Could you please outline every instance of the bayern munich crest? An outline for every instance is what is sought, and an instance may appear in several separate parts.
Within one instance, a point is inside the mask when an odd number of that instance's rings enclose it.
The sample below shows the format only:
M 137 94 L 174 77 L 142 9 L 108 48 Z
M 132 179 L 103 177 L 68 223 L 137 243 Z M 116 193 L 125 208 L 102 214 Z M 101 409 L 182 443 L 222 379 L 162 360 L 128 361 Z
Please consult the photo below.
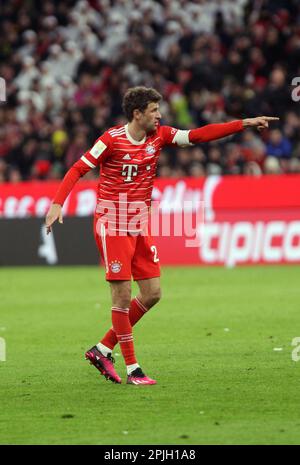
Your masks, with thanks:
M 146 153 L 149 154 L 153 154 L 155 151 L 155 147 L 152 145 L 148 145 L 146 148 Z
M 109 266 L 110 266 L 111 271 L 114 273 L 119 273 L 121 269 L 122 265 L 121 261 L 115 260 L 111 262 Z

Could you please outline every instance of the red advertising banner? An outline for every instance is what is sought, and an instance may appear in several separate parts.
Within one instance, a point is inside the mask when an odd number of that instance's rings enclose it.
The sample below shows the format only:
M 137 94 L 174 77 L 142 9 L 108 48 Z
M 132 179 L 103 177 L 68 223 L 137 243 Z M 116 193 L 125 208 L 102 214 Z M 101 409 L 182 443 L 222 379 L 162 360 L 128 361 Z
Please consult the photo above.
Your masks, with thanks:
M 300 263 L 300 175 L 284 175 L 280 176 L 246 177 L 240 176 L 170 179 L 157 179 L 153 191 L 153 199 L 159 202 L 158 218 L 160 224 L 154 233 L 161 264 L 195 264 L 235 266 L 240 264 L 269 263 Z M 58 182 L 32 182 L 34 183 L 6 184 L 0 185 L 0 218 L 44 217 L 58 186 Z M 73 189 L 64 206 L 64 215 L 82 217 L 92 215 L 96 205 L 96 182 L 81 180 Z M 182 226 L 177 228 L 171 227 L 175 221 Z
M 161 211 L 164 215 L 171 206 L 176 210 L 181 202 L 188 198 L 196 199 L 204 204 L 204 214 L 202 220 L 198 222 L 197 237 L 198 241 L 193 246 L 189 247 L 185 236 L 168 238 L 161 235 L 156 239 L 162 263 L 175 264 L 192 264 L 221 265 L 231 267 L 241 264 L 270 263 L 300 263 L 300 176 L 291 176 L 233 177 L 207 177 L 200 184 L 198 180 L 166 181 L 161 180 L 154 189 L 154 195 L 161 200 Z M 197 216 L 192 212 L 192 216 Z

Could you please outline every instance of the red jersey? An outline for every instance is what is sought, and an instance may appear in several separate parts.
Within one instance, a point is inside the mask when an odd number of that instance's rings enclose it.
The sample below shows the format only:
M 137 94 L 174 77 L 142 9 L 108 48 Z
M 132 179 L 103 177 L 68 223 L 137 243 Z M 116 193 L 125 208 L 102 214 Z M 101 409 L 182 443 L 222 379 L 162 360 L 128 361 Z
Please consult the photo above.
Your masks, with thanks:
M 134 140 L 129 134 L 127 125 L 123 126 L 117 126 L 107 130 L 102 136 L 98 138 L 94 145 L 81 159 L 92 168 L 100 167 L 100 175 L 98 187 L 98 195 L 100 199 L 117 200 L 120 193 L 126 193 L 130 202 L 136 200 L 143 201 L 150 200 L 157 164 L 162 147 L 171 144 L 177 131 L 178 130 L 167 126 L 159 126 L 157 130 L 150 135 L 145 136 L 143 140 L 139 141 Z
M 78 179 L 92 168 L 100 167 L 100 177 L 98 185 L 98 199 L 96 211 L 96 215 L 104 219 L 108 223 L 112 224 L 112 230 L 117 231 L 131 232 L 129 221 L 139 213 L 142 218 L 140 225 L 148 220 L 148 213 L 151 200 L 151 194 L 159 155 L 163 146 L 172 144 L 183 146 L 214 140 L 242 131 L 244 127 L 242 119 L 231 122 L 207 125 L 203 127 L 189 130 L 180 130 L 167 126 L 160 126 L 150 134 L 145 136 L 143 140 L 137 141 L 132 138 L 128 131 L 128 124 L 111 128 L 104 133 L 95 143 L 93 147 L 82 156 L 80 160 L 73 165 L 66 174 L 52 202 L 62 205 Z M 133 232 L 139 231 L 135 223 Z
M 148 213 L 156 170 L 160 152 L 163 146 L 171 144 L 178 130 L 168 126 L 159 126 L 157 130 L 150 134 L 145 136 L 143 140 L 137 141 L 132 138 L 128 131 L 128 125 L 111 127 L 97 140 L 92 148 L 82 156 L 81 160 L 91 168 L 100 167 L 100 176 L 97 191 L 97 204 L 96 213 L 105 215 L 108 220 L 114 221 L 113 217 L 117 215 L 116 230 L 121 231 L 127 230 L 128 224 L 132 218 L 140 214 L 141 226 L 147 221 Z M 112 206 L 111 211 L 103 211 L 108 205 Z

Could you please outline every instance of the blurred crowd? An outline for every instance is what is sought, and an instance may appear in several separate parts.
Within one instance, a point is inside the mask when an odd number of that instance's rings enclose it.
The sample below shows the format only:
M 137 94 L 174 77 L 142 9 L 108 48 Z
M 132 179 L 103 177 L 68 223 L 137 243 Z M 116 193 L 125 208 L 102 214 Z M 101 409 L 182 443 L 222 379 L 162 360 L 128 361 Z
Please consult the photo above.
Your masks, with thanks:
M 300 2 L 296 0 L 92 0 L 44 0 L 11 0 L 1 3 L 0 28 L 0 77 L 6 81 L 6 101 L 0 101 L 0 182 L 42 179 L 61 179 L 66 171 L 93 143 L 107 128 L 125 122 L 121 107 L 122 97 L 128 87 L 139 85 L 155 87 L 164 97 L 161 107 L 163 118 L 162 123 L 183 129 L 198 127 L 206 124 L 262 115 L 280 116 L 280 122 L 262 133 L 249 130 L 226 139 L 185 149 L 167 148 L 162 152 L 157 173 L 160 177 L 204 176 L 215 174 L 245 174 L 256 175 L 300 172 L 300 87 L 298 96 L 295 77 L 300 76 Z M 87 176 L 92 178 L 98 175 L 92 170 Z

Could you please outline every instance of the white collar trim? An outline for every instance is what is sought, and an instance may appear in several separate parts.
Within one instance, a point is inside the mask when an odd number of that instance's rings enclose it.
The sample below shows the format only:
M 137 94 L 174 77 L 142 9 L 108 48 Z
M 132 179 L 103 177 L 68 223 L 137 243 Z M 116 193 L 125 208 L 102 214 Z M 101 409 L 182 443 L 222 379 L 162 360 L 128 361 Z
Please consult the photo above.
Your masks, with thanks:
M 128 126 L 128 122 L 125 126 L 125 131 L 127 139 L 133 144 L 136 145 L 141 145 L 145 143 L 146 139 L 146 134 L 145 137 L 140 141 L 136 141 L 138 140 L 133 139 L 129 133 Z

